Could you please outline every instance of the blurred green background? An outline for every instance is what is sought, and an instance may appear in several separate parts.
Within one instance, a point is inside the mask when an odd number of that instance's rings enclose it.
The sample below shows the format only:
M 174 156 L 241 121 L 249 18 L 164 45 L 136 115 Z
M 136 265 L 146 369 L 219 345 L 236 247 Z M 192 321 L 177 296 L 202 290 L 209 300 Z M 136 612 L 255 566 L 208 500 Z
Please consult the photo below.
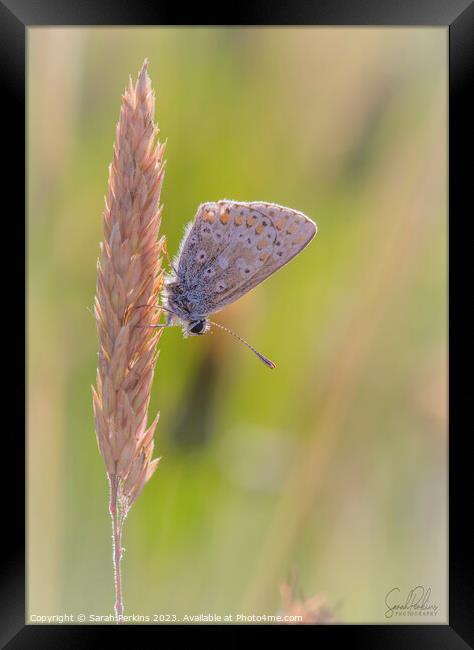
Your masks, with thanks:
M 148 56 L 162 139 L 168 139 L 162 230 L 173 254 L 199 203 L 223 198 L 272 201 L 301 210 L 318 222 L 319 235 L 297 259 L 221 314 L 218 318 L 279 364 L 271 372 L 246 349 L 221 332 L 185 340 L 177 327 L 163 333 L 149 416 L 161 411 L 155 450 L 163 462 L 131 512 L 125 526 L 123 574 L 126 614 L 275 613 L 279 606 L 279 586 L 296 567 L 303 596 L 323 593 L 341 622 L 384 622 L 386 592 L 398 585 L 403 595 L 418 584 L 432 588 L 431 601 L 440 607 L 436 620 L 414 617 L 399 619 L 414 623 L 445 622 L 447 615 L 447 427 L 446 423 L 447 249 L 447 31 L 443 29 L 215 28 L 28 29 L 28 504 L 28 614 L 109 614 L 113 608 L 110 519 L 107 511 L 108 487 L 94 432 L 90 386 L 95 380 L 97 341 L 91 309 L 95 288 L 95 266 L 102 234 L 102 209 L 121 94 Z

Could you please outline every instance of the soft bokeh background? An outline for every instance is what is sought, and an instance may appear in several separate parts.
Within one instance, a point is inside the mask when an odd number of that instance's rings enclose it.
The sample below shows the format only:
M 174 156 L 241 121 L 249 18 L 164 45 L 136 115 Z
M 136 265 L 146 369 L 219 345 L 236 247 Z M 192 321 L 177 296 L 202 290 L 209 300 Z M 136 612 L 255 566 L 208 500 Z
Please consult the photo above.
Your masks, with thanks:
M 296 568 L 304 597 L 323 592 L 341 622 L 385 622 L 385 594 L 396 585 L 404 595 L 417 584 L 432 588 L 431 602 L 439 605 L 438 623 L 447 617 L 446 249 L 447 37 L 446 29 L 203 29 L 199 28 L 67 29 L 29 29 L 28 124 L 28 614 L 109 614 L 113 607 L 110 521 L 107 512 L 107 484 L 94 433 L 90 386 L 95 380 L 97 342 L 92 307 L 108 167 L 121 95 L 131 72 L 135 77 L 146 56 L 157 97 L 157 117 L 163 139 L 168 139 L 163 226 L 172 254 L 200 202 L 223 198 L 272 201 L 302 210 L 317 221 L 320 233 L 310 246 L 286 268 L 221 314 L 219 318 L 279 364 L 272 372 L 223 332 L 185 340 L 177 328 L 163 334 L 150 412 L 161 411 L 156 447 L 164 461 L 129 515 L 125 530 L 124 586 L 126 614 L 275 613 L 280 605 L 279 586 Z

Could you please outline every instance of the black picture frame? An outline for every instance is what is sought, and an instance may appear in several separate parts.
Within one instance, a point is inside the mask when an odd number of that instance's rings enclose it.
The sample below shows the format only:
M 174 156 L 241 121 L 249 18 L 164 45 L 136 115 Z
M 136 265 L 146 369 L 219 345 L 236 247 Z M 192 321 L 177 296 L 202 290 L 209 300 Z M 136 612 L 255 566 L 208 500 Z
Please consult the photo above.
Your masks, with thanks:
M 466 155 L 473 140 L 468 122 L 474 113 L 472 94 L 474 72 L 474 3 L 470 0 L 315 0 L 310 3 L 283 3 L 252 3 L 252 11 L 239 7 L 240 13 L 226 21 L 214 7 L 211 12 L 200 4 L 186 8 L 186 24 L 217 25 L 231 24 L 244 25 L 276 24 L 283 25 L 386 25 L 445 26 L 449 32 L 449 247 L 466 244 L 463 234 L 464 210 L 468 204 L 472 165 Z M 181 17 L 175 7 L 149 0 L 125 2 L 82 0 L 0 0 L 0 73 L 2 77 L 3 145 L 6 180 L 2 187 L 17 199 L 3 219 L 18 229 L 9 242 L 9 251 L 14 253 L 14 275 L 23 279 L 19 260 L 25 257 L 25 223 L 23 203 L 17 198 L 25 194 L 25 100 L 26 30 L 32 25 L 179 25 Z M 277 628 L 280 635 L 310 634 L 316 642 L 345 642 L 355 647 L 374 648 L 459 649 L 474 646 L 474 604 L 472 542 L 464 527 L 472 503 L 473 485 L 467 444 L 471 427 L 455 425 L 466 399 L 468 390 L 450 390 L 449 481 L 449 625 L 378 625 L 284 626 Z M 134 640 L 145 631 L 158 633 L 157 642 L 163 642 L 163 635 L 192 634 L 194 642 L 201 634 L 201 626 L 175 627 L 156 626 L 25 626 L 25 474 L 24 470 L 25 440 L 16 416 L 12 426 L 4 430 L 3 464 L 11 468 L 11 478 L 4 483 L 2 511 L 4 552 L 0 586 L 0 644 L 11 649 L 29 648 L 100 647 L 119 631 L 121 642 L 131 633 Z M 449 293 L 451 314 L 454 298 L 461 290 L 453 285 L 454 267 L 458 279 L 466 274 L 465 256 L 450 256 Z M 5 351 L 4 368 L 22 368 L 17 350 L 25 348 L 21 345 Z M 20 396 L 21 377 L 15 382 L 8 371 L 9 392 L 4 409 L 10 412 L 10 394 Z M 18 315 L 25 307 L 20 297 L 15 319 L 8 319 L 9 330 L 19 330 Z M 273 626 L 251 626 L 254 639 L 261 639 Z M 450 387 L 454 381 L 452 366 L 457 350 L 450 335 Z M 225 635 L 229 627 L 202 626 L 214 628 L 219 636 Z M 239 636 L 249 626 L 233 626 Z M 3 299 L 9 306 L 14 298 L 10 295 Z M 467 322 L 457 323 L 461 331 Z

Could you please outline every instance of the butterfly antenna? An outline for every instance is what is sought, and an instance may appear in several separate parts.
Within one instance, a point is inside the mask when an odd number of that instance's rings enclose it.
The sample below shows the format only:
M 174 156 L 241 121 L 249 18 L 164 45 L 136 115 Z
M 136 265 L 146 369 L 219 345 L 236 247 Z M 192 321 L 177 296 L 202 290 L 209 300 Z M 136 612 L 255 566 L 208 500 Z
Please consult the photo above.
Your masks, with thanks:
M 225 331 L 241 342 L 257 355 L 258 358 L 263 362 L 270 368 L 272 369 L 276 368 L 277 365 L 260 353 L 254 348 L 246 341 L 231 330 L 224 326 L 220 324 L 213 321 L 209 321 L 210 324 L 215 326 Z

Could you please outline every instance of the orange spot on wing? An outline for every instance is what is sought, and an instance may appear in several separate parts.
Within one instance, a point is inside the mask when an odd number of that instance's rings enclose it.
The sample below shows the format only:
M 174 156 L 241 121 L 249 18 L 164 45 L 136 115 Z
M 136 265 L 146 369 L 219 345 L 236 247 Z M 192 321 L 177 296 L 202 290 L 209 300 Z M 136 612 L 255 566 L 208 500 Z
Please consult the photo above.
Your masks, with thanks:
M 252 227 L 255 222 L 255 218 L 253 216 L 249 216 L 246 221 L 247 225 L 247 227 Z
M 227 212 L 224 210 L 221 211 L 220 220 L 223 225 L 225 225 L 227 224 L 229 220 L 229 216 Z
M 241 225 L 243 222 L 243 217 L 241 216 L 236 216 L 234 221 L 236 225 Z
M 262 224 L 258 224 L 255 229 L 256 234 L 260 235 L 263 231 L 264 230 L 264 226 Z
M 257 244 L 257 249 L 260 250 L 261 250 L 269 244 L 268 240 L 264 239 L 261 239 Z
M 284 220 L 282 219 L 278 219 L 275 224 L 275 225 L 278 230 L 282 230 L 284 226 Z
M 214 221 L 215 214 L 213 211 L 209 210 L 205 212 L 203 216 L 203 221 L 210 222 L 208 223 L 213 223 Z

